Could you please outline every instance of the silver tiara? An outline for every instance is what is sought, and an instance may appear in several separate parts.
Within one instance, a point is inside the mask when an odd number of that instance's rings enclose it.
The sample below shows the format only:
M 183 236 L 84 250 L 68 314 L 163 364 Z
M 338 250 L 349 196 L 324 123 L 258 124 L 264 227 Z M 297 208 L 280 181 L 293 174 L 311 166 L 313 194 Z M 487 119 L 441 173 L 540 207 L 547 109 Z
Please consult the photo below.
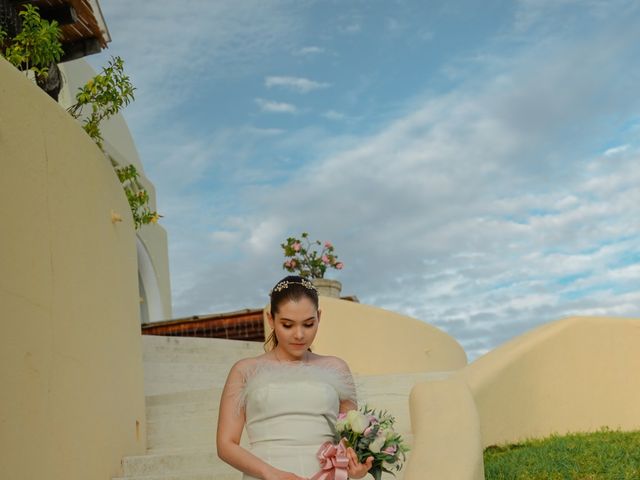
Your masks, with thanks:
M 285 280 L 281 281 L 273 288 L 272 292 L 279 292 L 286 289 L 291 285 L 297 284 L 301 285 L 310 290 L 317 291 L 315 286 L 310 281 L 303 278 L 299 281 L 291 281 Z

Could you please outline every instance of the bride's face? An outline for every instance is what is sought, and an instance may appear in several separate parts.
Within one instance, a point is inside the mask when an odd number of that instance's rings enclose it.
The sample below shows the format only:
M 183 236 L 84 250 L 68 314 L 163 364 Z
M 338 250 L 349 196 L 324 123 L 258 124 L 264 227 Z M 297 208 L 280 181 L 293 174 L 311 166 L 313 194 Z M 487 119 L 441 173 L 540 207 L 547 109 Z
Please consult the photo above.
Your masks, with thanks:
M 275 331 L 278 342 L 277 350 L 278 356 L 281 360 L 300 360 L 311 345 L 316 335 L 320 318 L 320 312 L 308 297 L 303 297 L 297 301 L 288 300 L 281 303 L 278 308 L 273 319 L 269 314 L 269 324 Z

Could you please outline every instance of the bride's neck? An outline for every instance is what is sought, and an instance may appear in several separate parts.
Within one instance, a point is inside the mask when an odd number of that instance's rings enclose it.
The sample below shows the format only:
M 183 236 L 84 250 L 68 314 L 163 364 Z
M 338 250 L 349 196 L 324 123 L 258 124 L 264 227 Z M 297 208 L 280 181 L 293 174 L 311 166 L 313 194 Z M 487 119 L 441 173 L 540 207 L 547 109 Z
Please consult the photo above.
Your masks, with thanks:
M 272 350 L 276 361 L 283 363 L 295 362 L 308 363 L 309 357 L 309 351 L 304 351 L 301 357 L 296 357 L 288 356 L 285 352 L 281 350 L 277 346 Z

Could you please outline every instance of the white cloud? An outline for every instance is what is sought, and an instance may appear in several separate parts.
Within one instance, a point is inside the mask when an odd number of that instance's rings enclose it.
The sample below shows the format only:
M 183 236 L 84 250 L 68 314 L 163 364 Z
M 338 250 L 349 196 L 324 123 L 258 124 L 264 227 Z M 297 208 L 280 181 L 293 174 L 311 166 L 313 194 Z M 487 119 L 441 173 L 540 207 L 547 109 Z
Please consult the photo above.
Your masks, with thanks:
M 356 34 L 361 32 L 362 28 L 361 24 L 359 23 L 351 23 L 341 28 L 342 33 L 352 34 Z
M 323 117 L 328 119 L 331 120 L 336 120 L 336 121 L 345 119 L 346 115 L 342 113 L 334 110 L 329 110 L 324 113 L 323 112 Z
M 296 113 L 298 110 L 296 106 L 289 103 L 272 101 L 259 98 L 258 97 L 255 101 L 261 109 L 262 111 L 272 113 Z
M 325 49 L 321 47 L 315 46 L 307 46 L 301 48 L 294 53 L 297 55 L 304 56 L 308 56 L 320 54 L 325 52 Z
M 624 152 L 628 150 L 629 149 L 629 145 L 619 145 L 621 146 L 614 147 L 607 149 L 604 153 L 605 156 L 613 156 Z
M 285 76 L 270 76 L 265 78 L 265 85 L 267 88 L 280 87 L 302 93 L 307 93 L 312 91 L 329 87 L 329 83 L 318 82 L 306 78 Z

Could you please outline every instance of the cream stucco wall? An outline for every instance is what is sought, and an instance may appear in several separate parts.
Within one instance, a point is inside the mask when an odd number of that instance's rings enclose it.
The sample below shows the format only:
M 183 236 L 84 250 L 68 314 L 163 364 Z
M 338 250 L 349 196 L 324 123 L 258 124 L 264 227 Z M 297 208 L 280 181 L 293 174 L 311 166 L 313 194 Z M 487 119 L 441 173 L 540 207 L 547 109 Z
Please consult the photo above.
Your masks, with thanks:
M 464 480 L 477 480 L 481 478 L 477 465 L 483 449 L 490 445 L 519 442 L 528 438 L 540 438 L 552 434 L 596 430 L 603 427 L 626 430 L 640 430 L 640 319 L 592 317 L 573 317 L 549 323 L 511 340 L 455 373 L 445 382 L 425 382 L 415 386 L 411 398 L 412 423 L 416 441 L 404 480 L 419 480 L 428 472 L 430 478 Z M 434 455 L 431 449 L 437 443 L 437 449 L 449 454 Z
M 555 432 L 592 431 L 602 426 L 625 429 L 640 429 L 640 319 L 593 317 L 574 317 L 546 324 L 508 342 L 472 363 L 459 374 L 466 380 L 474 396 L 481 420 L 483 446 L 519 441 L 528 437 L 543 437 Z
M 317 336 L 312 347 L 313 351 L 322 354 L 339 356 L 347 362 L 354 373 L 363 374 L 376 374 L 447 371 L 457 370 L 467 364 L 466 354 L 455 339 L 437 328 L 415 319 L 376 307 L 330 297 L 320 296 L 321 320 Z M 269 334 L 270 330 L 265 317 L 265 331 Z M 389 355 L 392 351 L 393 360 L 389 361 Z
M 151 321 L 157 321 L 170 319 L 172 315 L 167 233 L 160 224 L 151 224 L 144 226 L 138 230 L 137 235 L 150 261 L 153 275 L 146 268 L 142 277 L 148 296 L 147 301 L 155 304 L 148 306 Z M 151 181 L 147 178 L 134 141 L 124 118 L 120 113 L 102 122 L 101 129 L 104 140 L 104 150 L 120 165 L 134 164 L 139 174 L 140 182 L 149 194 L 149 205 L 152 210 L 157 210 L 156 190 Z M 87 80 L 96 75 L 95 71 L 84 58 L 59 65 L 65 82 L 59 96 L 59 103 L 66 109 L 75 102 L 75 96 L 79 88 L 85 84 Z M 144 259 L 139 259 L 139 266 L 143 263 Z
M 353 371 L 360 374 L 376 374 L 444 371 L 457 370 L 467 364 L 466 354 L 458 342 L 440 329 L 419 320 L 379 308 L 354 302 L 320 296 L 321 321 L 319 331 L 313 346 L 314 351 L 325 354 L 337 355 L 347 361 Z M 395 352 L 390 360 L 389 353 Z
M 0 313 L 3 325 L 0 341 L 0 462 L 3 479 L 106 479 L 119 474 L 122 456 L 144 453 L 146 442 L 141 349 L 137 287 L 135 232 L 127 212 L 128 204 L 119 183 L 108 161 L 75 121 L 66 112 L 5 61 L 0 58 L 0 207 L 2 222 L 0 237 Z M 124 222 L 111 223 L 111 210 L 123 215 Z
M 482 480 L 484 476 L 483 453 L 480 429 L 480 421 L 473 396 L 467 384 L 455 375 L 444 378 L 438 378 L 415 385 L 410 394 L 410 411 L 413 440 L 412 448 L 404 473 L 404 480 L 436 479 L 441 480 Z

